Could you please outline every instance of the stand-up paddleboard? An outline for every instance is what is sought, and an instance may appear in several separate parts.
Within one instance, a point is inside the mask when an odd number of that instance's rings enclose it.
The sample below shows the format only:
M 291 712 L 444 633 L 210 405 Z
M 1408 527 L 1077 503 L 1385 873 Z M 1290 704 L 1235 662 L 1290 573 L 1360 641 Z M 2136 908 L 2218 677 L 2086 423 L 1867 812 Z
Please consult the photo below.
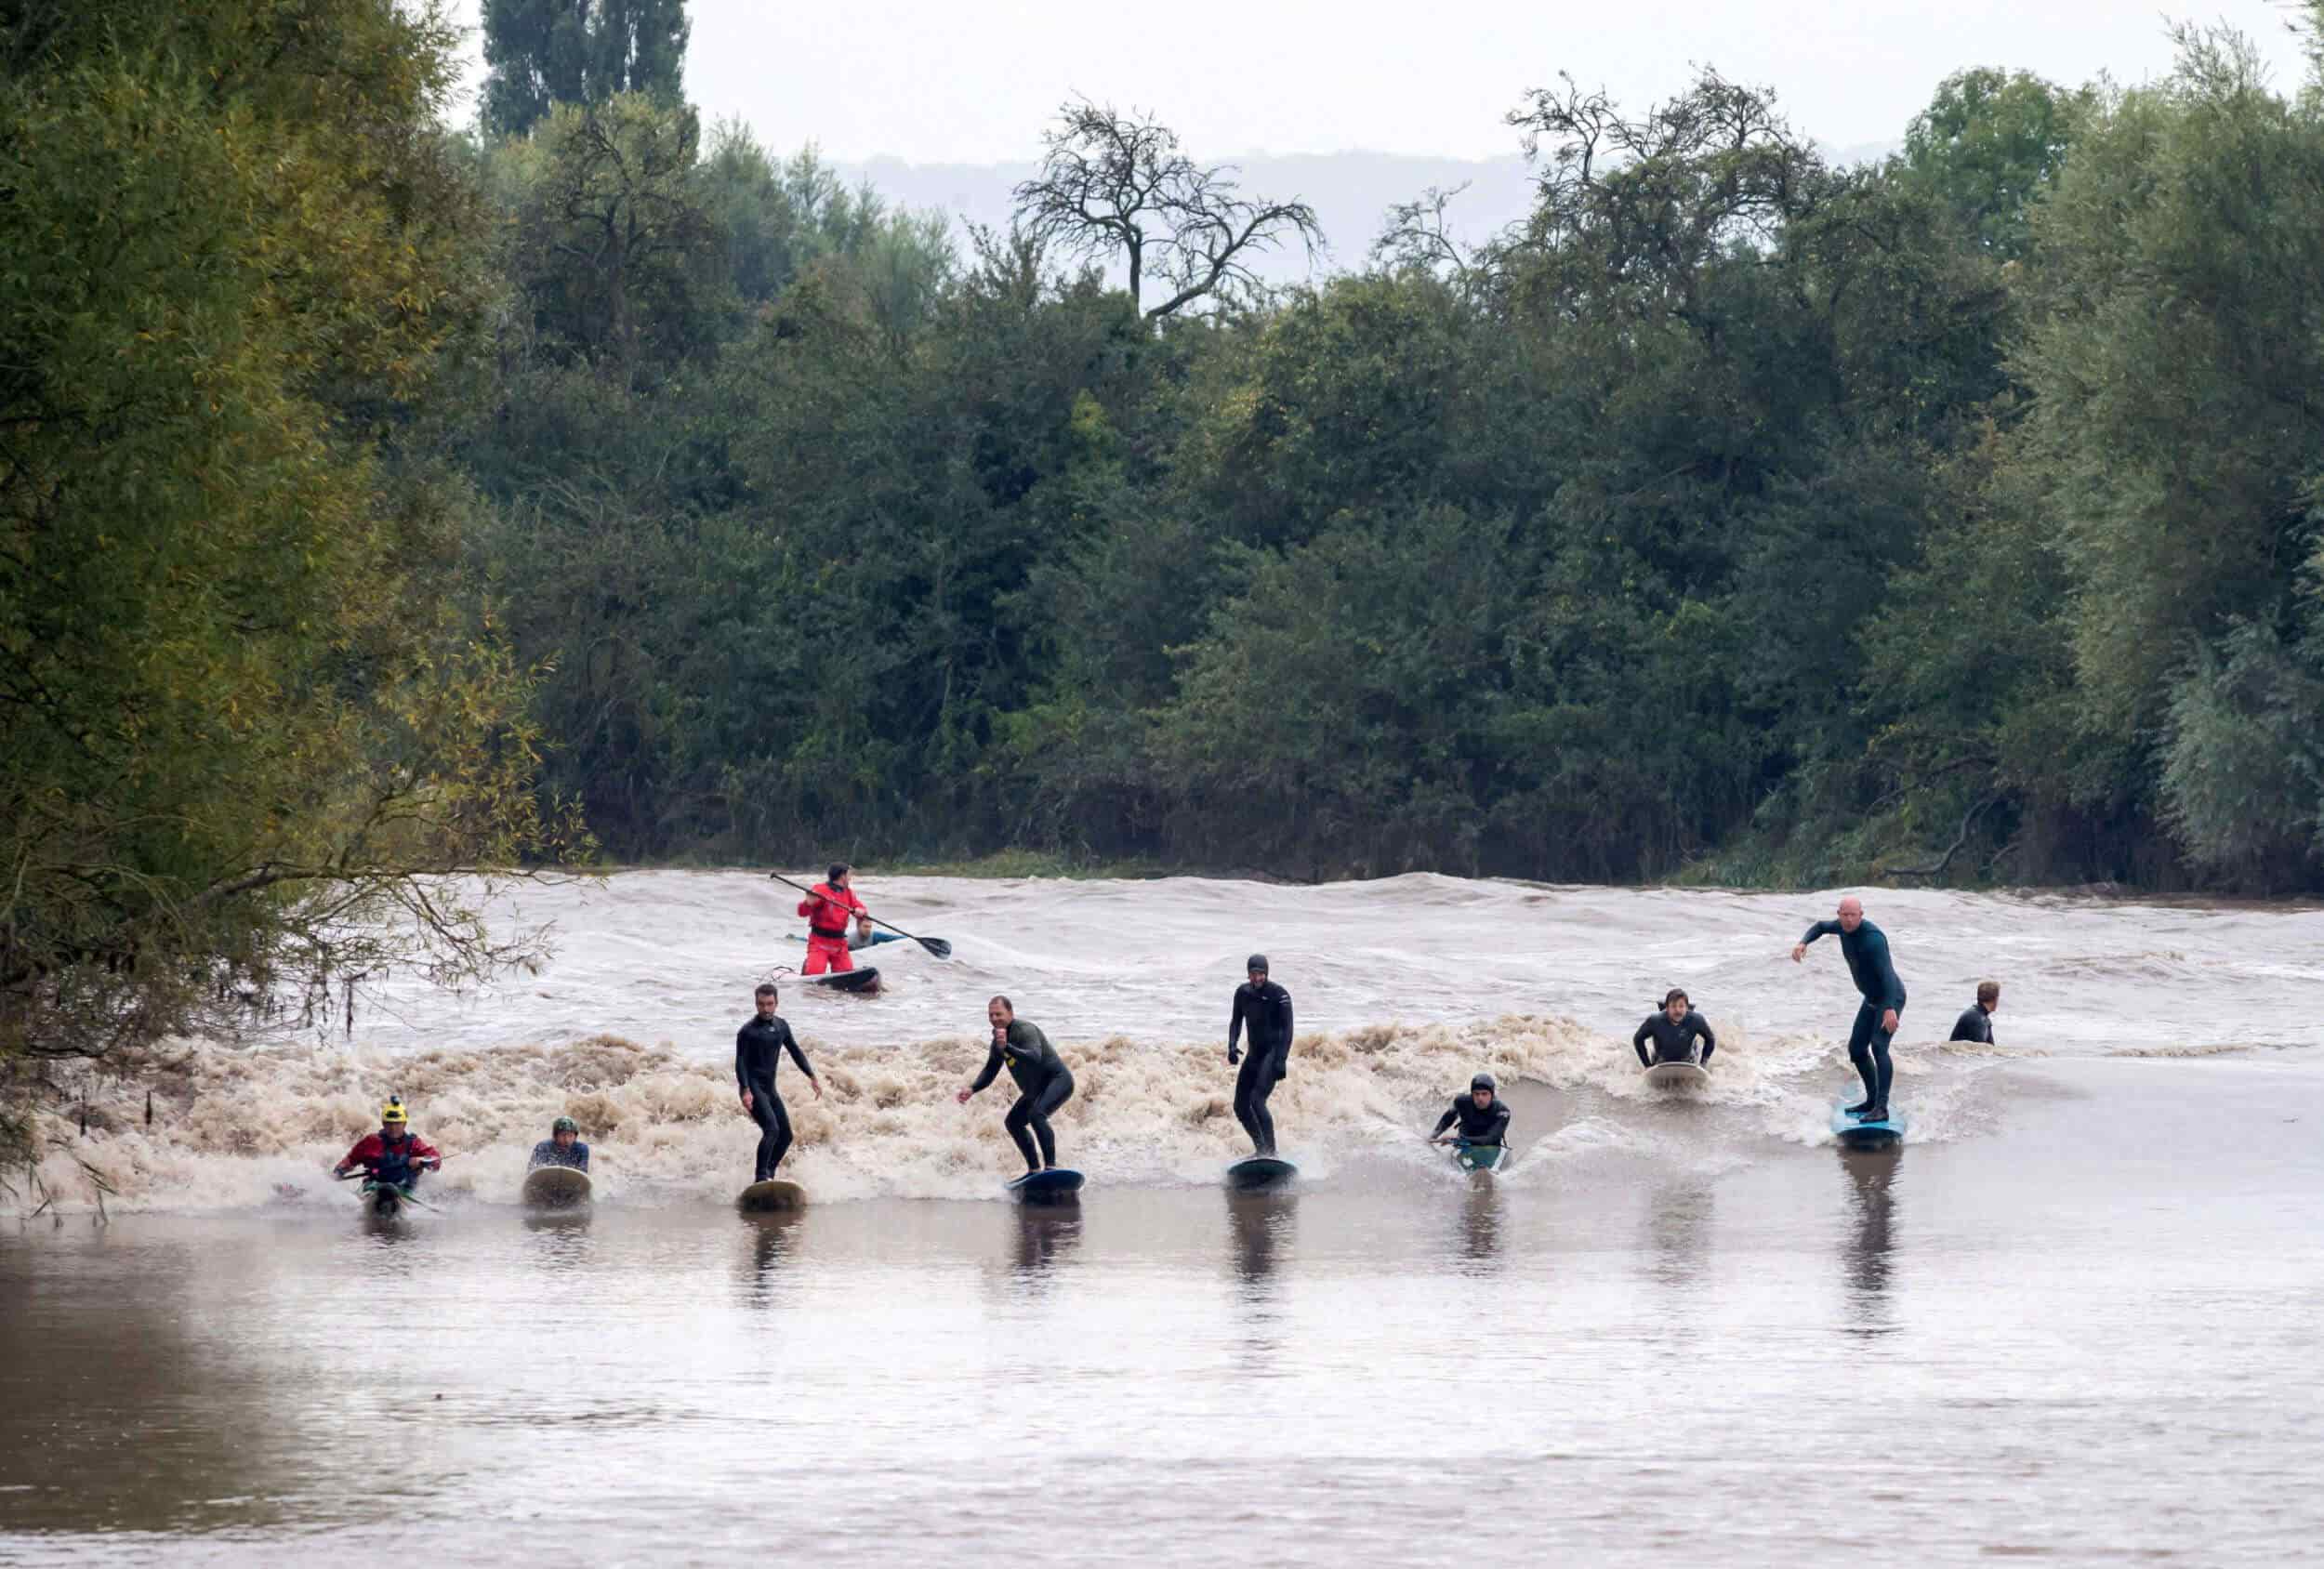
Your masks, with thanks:
M 550 1164 L 537 1167 L 528 1171 L 522 1184 L 522 1198 L 527 1205 L 541 1208 L 567 1208 L 588 1204 L 592 1197 L 592 1180 L 588 1173 L 575 1167 Z
M 1264 1189 L 1287 1183 L 1297 1176 L 1297 1167 L 1290 1162 L 1274 1157 L 1257 1156 L 1235 1163 L 1228 1167 L 1225 1178 L 1229 1187 L 1240 1190 Z
M 876 967 L 864 966 L 848 971 L 827 972 L 813 976 L 793 977 L 793 983 L 807 986 L 817 986 L 838 991 L 867 995 L 876 995 L 880 987 L 880 974 Z
M 1644 1080 L 1649 1086 L 1667 1088 L 1696 1088 L 1707 1085 L 1710 1076 L 1706 1068 L 1692 1061 L 1657 1062 L 1644 1070 Z
M 1908 1125 L 1906 1117 L 1894 1112 L 1885 1121 L 1867 1122 L 1846 1110 L 1843 1103 L 1835 1107 L 1831 1122 L 1832 1129 L 1842 1146 L 1852 1149 L 1878 1149 L 1891 1146 L 1903 1140 Z
M 1084 1186 L 1084 1176 L 1077 1171 L 1061 1168 L 1051 1168 L 1037 1172 L 1028 1173 L 1008 1183 L 1007 1190 L 1023 1204 L 1052 1204 L 1076 1202 L 1079 1190 Z
M 1478 1144 L 1458 1143 L 1454 1148 L 1453 1160 L 1461 1169 L 1471 1172 L 1492 1172 L 1503 1165 L 1508 1154 L 1507 1146 L 1499 1144 Z
M 769 1180 L 753 1183 L 743 1190 L 737 1200 L 738 1206 L 746 1212 L 767 1212 L 802 1208 L 807 1202 L 804 1191 L 798 1183 L 781 1180 Z

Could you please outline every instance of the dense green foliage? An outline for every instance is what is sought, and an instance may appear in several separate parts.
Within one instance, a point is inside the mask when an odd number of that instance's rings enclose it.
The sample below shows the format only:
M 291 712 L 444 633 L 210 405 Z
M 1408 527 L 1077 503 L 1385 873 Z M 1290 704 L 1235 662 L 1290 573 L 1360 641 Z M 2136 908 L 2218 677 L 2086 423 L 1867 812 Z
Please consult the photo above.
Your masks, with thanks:
M 1539 171 L 1535 216 L 1476 256 L 1420 232 L 1410 206 L 1367 271 L 1167 321 L 1045 254 L 1037 225 L 954 252 L 940 228 L 836 188 L 810 158 L 778 165 L 734 126 L 697 146 L 684 108 L 639 97 L 559 110 L 532 138 L 484 147 L 485 186 L 507 217 L 499 354 L 454 452 L 496 504 L 470 563 L 508 602 L 520 648 L 559 664 L 543 694 L 552 776 L 623 857 L 977 854 L 1003 847 L 1323 875 L 1425 867 L 1553 877 L 2097 879 L 2282 890 L 2318 881 L 2324 667 L 2317 591 L 2324 107 L 2272 94 L 2232 35 L 2187 35 L 2177 74 L 2149 88 L 2065 90 L 2021 73 L 1974 71 L 1947 82 L 1885 165 L 1833 169 L 1763 94 L 1716 76 L 1641 115 L 1567 85 L 1534 94 L 1510 116 Z
M 447 609 L 469 495 L 423 450 L 431 372 L 469 332 L 490 281 L 477 264 L 481 210 L 440 124 L 453 36 L 438 18 L 376 0 L 78 0 L 10 9 L 0 48 L 0 1060 L 93 1055 L 191 1026 L 236 998 L 286 987 L 318 1004 L 342 981 L 406 956 L 472 971 L 507 949 L 425 875 L 539 854 L 557 835 L 535 791 L 529 680 L 506 646 Z M 363 926 L 399 907 L 412 922 Z
M 682 0 L 482 0 L 482 52 L 490 71 L 481 99 L 482 124 L 495 133 L 522 135 L 529 131 L 559 103 L 594 103 L 627 91 L 674 101 L 680 92 L 683 59 L 691 30 Z

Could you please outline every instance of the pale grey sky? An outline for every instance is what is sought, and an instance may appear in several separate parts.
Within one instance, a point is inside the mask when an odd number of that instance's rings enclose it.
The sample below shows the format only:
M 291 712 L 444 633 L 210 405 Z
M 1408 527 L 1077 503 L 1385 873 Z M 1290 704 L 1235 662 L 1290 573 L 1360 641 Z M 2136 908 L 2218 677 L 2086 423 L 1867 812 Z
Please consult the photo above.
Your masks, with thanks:
M 1361 150 L 1479 158 L 1512 152 L 1515 138 L 1501 118 L 1526 88 L 1550 83 L 1560 69 L 1640 106 L 1683 87 L 1696 60 L 1778 91 L 1798 128 L 1833 148 L 1894 140 L 1944 75 L 1976 63 L 2025 68 L 2072 84 L 2104 72 L 2131 84 L 2169 69 L 2169 20 L 2225 20 L 2252 37 L 2273 63 L 2279 89 L 2296 88 L 2304 64 L 2277 0 L 1632 0 L 1586 6 L 1526 0 L 1453 6 L 1402 0 L 1261 0 L 1237 7 L 1092 6 L 1086 0 L 845 0 L 834 7 L 779 0 L 693 0 L 687 93 L 711 117 L 739 115 L 777 151 L 815 142 L 833 159 L 853 162 L 886 153 L 917 163 L 984 163 L 1029 159 L 1057 103 L 1071 93 L 1155 111 L 1199 157 Z M 458 10 L 472 25 L 477 0 L 458 0 Z

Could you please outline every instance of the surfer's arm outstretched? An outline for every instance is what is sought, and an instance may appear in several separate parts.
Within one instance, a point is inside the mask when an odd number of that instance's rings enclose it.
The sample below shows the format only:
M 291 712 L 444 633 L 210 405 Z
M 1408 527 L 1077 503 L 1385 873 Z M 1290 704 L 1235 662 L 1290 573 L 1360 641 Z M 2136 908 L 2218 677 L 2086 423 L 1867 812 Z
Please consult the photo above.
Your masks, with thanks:
M 1840 934 L 1842 930 L 1838 922 L 1833 920 L 1819 920 L 1809 927 L 1790 954 L 1795 963 L 1803 959 L 1806 947 L 1823 936 Z
M 974 1080 L 957 1093 L 957 1100 L 963 1103 L 975 1094 L 991 1085 L 1002 1067 L 1004 1059 L 1000 1042 L 997 1039 L 990 1049 L 986 1063 Z

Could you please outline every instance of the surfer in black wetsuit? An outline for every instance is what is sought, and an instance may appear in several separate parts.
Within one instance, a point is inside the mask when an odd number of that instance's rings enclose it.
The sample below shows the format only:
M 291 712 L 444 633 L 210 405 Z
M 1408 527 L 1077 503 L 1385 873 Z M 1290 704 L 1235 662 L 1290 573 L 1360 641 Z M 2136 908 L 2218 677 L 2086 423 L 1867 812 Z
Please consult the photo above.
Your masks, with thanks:
M 536 1143 L 528 1163 L 528 1169 L 549 1166 L 569 1167 L 587 1173 L 589 1167 L 589 1150 L 588 1145 L 578 1140 L 578 1125 L 572 1117 L 561 1115 L 553 1122 L 551 1139 Z
M 753 1183 L 771 1180 L 794 1140 L 786 1110 L 774 1086 L 782 1052 L 787 1050 L 820 1099 L 823 1094 L 820 1084 L 787 1023 L 776 1011 L 777 989 L 772 983 L 761 983 L 756 990 L 757 1013 L 740 1028 L 736 1036 L 735 1069 L 742 1107 L 760 1127 L 761 1137 L 756 1151 Z
M 1287 990 L 1269 979 L 1269 963 L 1264 954 L 1251 954 L 1247 963 L 1248 981 L 1235 993 L 1226 1053 L 1229 1066 L 1238 1062 L 1238 1041 L 1248 1025 L 1248 1050 L 1236 1081 L 1234 1108 L 1239 1122 L 1252 1140 L 1256 1155 L 1272 1158 L 1276 1153 L 1274 1126 L 1266 1103 L 1275 1085 L 1286 1076 L 1294 1030 L 1292 1002 Z
M 1997 1009 L 2000 987 L 1997 982 L 1984 981 L 1977 987 L 1975 1003 L 1960 1016 L 1949 1036 L 1950 1041 L 1995 1044 L 1990 1015 Z
M 1633 1046 L 1644 1068 L 1668 1062 L 1697 1062 L 1693 1043 L 1701 1041 L 1700 1065 L 1707 1066 L 1716 1046 L 1714 1035 L 1704 1017 L 1693 1010 L 1686 992 L 1674 987 L 1667 994 L 1660 1009 L 1644 1020 L 1633 1036 Z M 1650 1056 L 1646 1046 L 1650 1038 L 1654 1042 L 1655 1052 Z
M 1472 1146 L 1504 1145 L 1512 1114 L 1507 1105 L 1498 1100 L 1496 1082 L 1490 1074 L 1481 1073 L 1473 1076 L 1469 1095 L 1456 1097 L 1435 1125 L 1431 1142 L 1445 1143 L 1455 1138 Z M 1458 1121 L 1460 1129 L 1457 1136 L 1447 1135 L 1447 1130 Z
M 1860 901 L 1852 896 L 1841 900 L 1835 920 L 1815 922 L 1791 952 L 1793 962 L 1802 962 L 1807 945 L 1826 935 L 1839 934 L 1843 954 L 1862 1000 L 1850 1037 L 1849 1055 L 1867 1088 L 1867 1101 L 1846 1109 L 1866 1122 L 1885 1121 L 1893 1067 L 1888 1048 L 1907 1001 L 1906 990 L 1894 967 L 1887 940 L 1880 928 L 1865 919 Z
M 1039 1027 L 1015 1017 L 1009 998 L 997 995 L 988 1002 L 988 1021 L 992 1029 L 992 1044 L 985 1065 L 976 1079 L 957 1092 L 957 1101 L 963 1104 L 993 1082 L 1005 1062 L 1020 1094 L 1003 1124 L 1024 1158 L 1029 1174 L 1056 1167 L 1055 1139 L 1049 1119 L 1075 1091 L 1074 1077 Z

